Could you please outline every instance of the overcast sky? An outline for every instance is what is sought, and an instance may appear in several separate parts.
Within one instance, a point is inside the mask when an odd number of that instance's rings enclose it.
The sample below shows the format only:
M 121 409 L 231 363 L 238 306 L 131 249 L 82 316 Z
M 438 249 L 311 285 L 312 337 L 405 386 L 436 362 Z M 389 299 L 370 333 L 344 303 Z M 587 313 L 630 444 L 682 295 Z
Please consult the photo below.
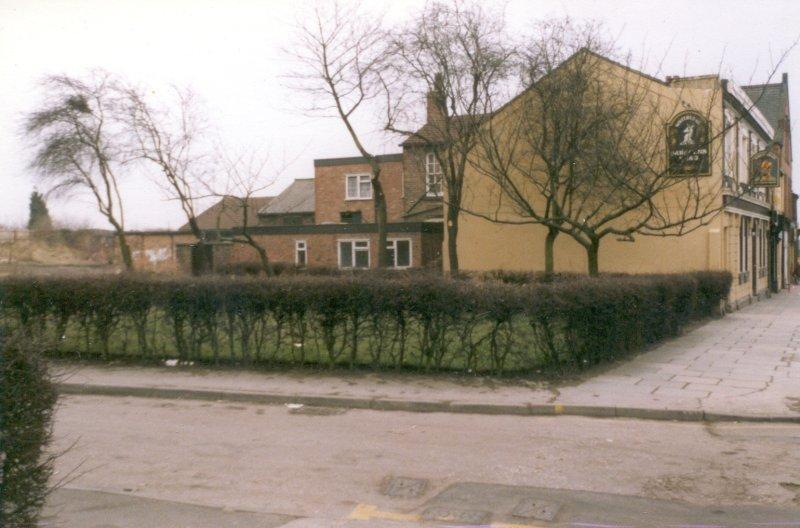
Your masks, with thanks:
M 0 224 L 19 226 L 27 222 L 28 198 L 37 180 L 27 167 L 31 154 L 19 134 L 23 116 L 37 105 L 37 81 L 45 75 L 59 73 L 80 76 L 95 68 L 102 68 L 138 83 L 158 88 L 170 85 L 191 86 L 206 104 L 208 117 L 228 144 L 269 153 L 277 166 L 292 160 L 266 194 L 276 194 L 294 178 L 313 176 L 313 158 L 357 155 L 340 121 L 302 115 L 302 96 L 287 88 L 282 76 L 293 67 L 283 50 L 291 41 L 297 18 L 310 6 L 301 0 L 223 1 L 181 0 L 0 0 Z M 546 17 L 565 15 L 602 21 L 623 49 L 630 50 L 646 72 L 663 78 L 667 75 L 697 75 L 719 72 L 742 85 L 765 81 L 780 53 L 791 45 L 800 35 L 800 2 L 796 0 L 695 0 L 691 1 L 627 0 L 511 0 L 503 5 L 515 30 Z M 186 222 L 175 203 L 165 201 L 161 190 L 141 174 L 130 176 L 123 189 L 128 229 L 174 228 Z M 51 213 L 59 223 L 105 227 L 87 196 L 50 202 Z M 789 73 L 792 106 L 800 104 L 800 49 L 795 49 L 772 81 L 778 82 L 782 71 Z M 379 122 L 366 119 L 361 123 L 372 131 L 370 145 L 379 152 L 399 152 L 398 140 L 379 133 Z M 387 1 L 388 18 L 400 21 L 424 4 L 420 0 Z M 798 156 L 798 136 L 793 150 Z M 374 8 L 379 2 L 364 1 Z

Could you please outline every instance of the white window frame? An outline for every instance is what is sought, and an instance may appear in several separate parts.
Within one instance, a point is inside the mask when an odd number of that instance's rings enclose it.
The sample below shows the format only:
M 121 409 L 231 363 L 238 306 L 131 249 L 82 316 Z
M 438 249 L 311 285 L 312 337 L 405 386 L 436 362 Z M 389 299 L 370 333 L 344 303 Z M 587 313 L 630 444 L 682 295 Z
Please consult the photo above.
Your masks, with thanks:
M 394 258 L 391 267 L 395 269 L 404 269 L 411 268 L 413 263 L 413 244 L 412 239 L 408 238 L 391 238 L 387 240 L 387 246 L 393 246 L 394 254 Z M 399 241 L 407 241 L 409 245 L 409 264 L 406 266 L 397 266 L 397 247 L 396 243 Z
M 428 197 L 443 197 L 443 172 L 439 161 L 433 152 L 426 153 L 425 162 L 425 195 Z M 439 191 L 431 191 L 431 189 L 438 183 Z M 438 182 L 436 181 L 435 180 L 438 176 Z M 438 172 L 435 170 L 438 166 Z
M 301 266 L 299 256 L 301 250 L 304 254 L 304 258 L 305 262 L 302 266 L 308 267 L 308 246 L 306 240 L 295 240 L 295 266 Z
M 370 239 L 338 239 L 336 247 L 337 253 L 337 261 L 339 269 L 369 269 L 371 266 L 371 254 Z M 367 264 L 366 268 L 360 268 L 355 266 L 356 260 L 356 243 L 362 243 L 366 243 L 366 248 L 362 247 L 360 249 L 366 249 L 367 253 Z M 342 265 L 341 252 L 341 243 L 351 243 L 351 266 L 345 267 Z
M 354 173 L 345 175 L 345 199 L 349 201 L 352 200 L 371 200 L 373 197 L 372 175 L 368 173 Z M 370 189 L 369 196 L 361 196 L 361 184 L 365 181 L 369 182 Z M 356 182 L 356 195 L 351 195 L 350 192 L 349 182 L 351 178 L 355 178 Z

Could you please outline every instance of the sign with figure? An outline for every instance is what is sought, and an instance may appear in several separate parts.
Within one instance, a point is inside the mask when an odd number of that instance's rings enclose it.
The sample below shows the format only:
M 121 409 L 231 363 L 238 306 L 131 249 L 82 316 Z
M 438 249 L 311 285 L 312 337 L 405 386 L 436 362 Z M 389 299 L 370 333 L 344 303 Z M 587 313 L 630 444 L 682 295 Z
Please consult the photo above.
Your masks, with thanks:
M 752 156 L 750 166 L 750 185 L 754 187 L 775 187 L 779 186 L 779 165 L 778 158 L 772 153 L 767 151 L 763 151 Z
M 689 111 L 677 115 L 667 127 L 667 151 L 668 173 L 672 176 L 684 177 L 693 176 L 704 176 L 710 174 L 709 142 L 710 132 L 708 120 L 698 113 Z

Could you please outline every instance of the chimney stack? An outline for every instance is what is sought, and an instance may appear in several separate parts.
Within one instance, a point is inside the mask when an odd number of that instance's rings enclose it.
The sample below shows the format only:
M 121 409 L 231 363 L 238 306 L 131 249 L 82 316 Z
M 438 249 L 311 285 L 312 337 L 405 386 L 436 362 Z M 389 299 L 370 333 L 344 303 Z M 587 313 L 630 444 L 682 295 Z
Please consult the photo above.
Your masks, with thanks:
M 428 92 L 426 98 L 426 122 L 431 123 L 443 120 L 446 112 L 442 74 L 436 73 L 434 80 L 434 88 Z

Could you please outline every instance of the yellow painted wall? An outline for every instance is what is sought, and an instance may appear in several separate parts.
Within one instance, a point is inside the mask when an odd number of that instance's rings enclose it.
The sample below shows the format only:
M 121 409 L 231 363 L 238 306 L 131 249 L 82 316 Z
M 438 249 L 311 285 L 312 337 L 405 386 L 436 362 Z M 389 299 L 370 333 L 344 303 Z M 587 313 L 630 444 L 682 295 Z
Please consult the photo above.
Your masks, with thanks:
M 600 272 L 650 273 L 702 270 L 728 270 L 735 276 L 731 298 L 732 302 L 748 299 L 752 292 L 752 283 L 738 284 L 739 214 L 718 212 L 716 216 L 706 219 L 706 225 L 680 237 L 657 237 L 636 235 L 633 242 L 620 240 L 616 235 L 606 236 L 600 244 L 599 259 Z M 465 178 L 464 209 L 470 211 L 459 216 L 458 250 L 460 266 L 464 271 L 498 269 L 540 271 L 544 269 L 544 244 L 547 229 L 534 225 L 515 225 L 493 222 L 479 215 L 499 217 L 512 222 L 524 221 L 502 199 L 496 183 L 469 167 Z M 668 85 L 644 78 L 642 86 L 649 91 L 651 99 L 661 105 L 661 116 L 655 121 L 659 134 L 663 134 L 663 124 L 680 111 L 694 109 L 707 116 L 711 123 L 712 139 L 722 130 L 722 93 L 719 79 L 714 76 L 674 82 Z M 554 254 L 555 271 L 585 273 L 587 269 L 586 250 L 565 233 L 557 238 Z M 715 197 L 715 207 L 722 208 L 722 140 L 720 136 L 711 147 L 711 176 L 700 177 L 703 188 Z M 627 79 L 637 73 L 611 65 L 609 72 Z M 767 276 L 758 279 L 758 292 L 767 291 Z M 513 102 L 503 112 L 514 111 Z M 445 254 L 444 263 L 447 268 L 448 260 Z

